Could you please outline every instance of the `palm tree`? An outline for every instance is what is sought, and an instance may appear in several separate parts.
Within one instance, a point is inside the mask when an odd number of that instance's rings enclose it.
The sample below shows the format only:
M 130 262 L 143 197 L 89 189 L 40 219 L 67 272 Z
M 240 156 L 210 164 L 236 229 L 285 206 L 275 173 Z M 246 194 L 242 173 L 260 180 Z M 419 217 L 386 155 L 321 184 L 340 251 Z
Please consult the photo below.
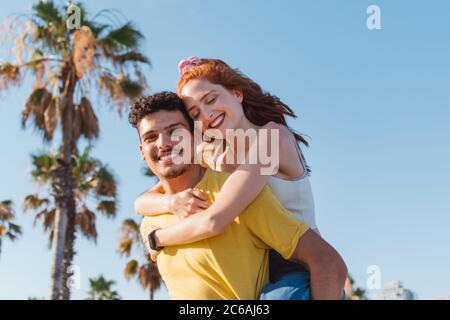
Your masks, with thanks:
M 162 281 L 157 265 L 151 261 L 150 257 L 143 247 L 138 224 L 132 219 L 127 219 L 122 222 L 121 231 L 121 237 L 119 245 L 119 251 L 120 255 L 129 258 L 134 248 L 139 253 L 138 258 L 129 260 L 126 265 L 124 271 L 125 278 L 128 280 L 135 276 L 143 288 L 149 290 L 150 300 L 154 300 L 154 293 L 160 288 Z M 145 251 L 145 255 L 141 254 Z
M 366 291 L 360 287 L 353 287 L 355 286 L 355 282 L 351 275 L 348 275 L 346 281 L 345 286 L 346 300 L 365 300 L 367 299 L 366 295 Z
M 101 275 L 96 278 L 89 278 L 90 286 L 90 291 L 88 292 L 88 296 L 87 300 L 120 300 L 120 297 L 117 291 L 111 289 L 114 284 L 115 286 L 115 281 L 111 280 L 107 280 Z
M 44 141 L 51 141 L 55 135 L 55 129 L 59 129 L 61 142 L 53 180 L 54 189 L 53 194 L 55 205 L 55 219 L 54 237 L 52 241 L 52 282 L 50 288 L 50 299 L 61 299 L 64 291 L 64 278 L 70 258 L 65 240 L 67 229 L 73 223 L 76 211 L 74 190 L 75 184 L 72 174 L 71 162 L 78 140 L 81 136 L 89 140 L 97 138 L 99 133 L 98 122 L 89 97 L 95 95 L 105 103 L 115 107 L 120 111 L 147 88 L 146 80 L 140 70 L 142 64 L 150 64 L 149 60 L 141 52 L 140 45 L 144 37 L 129 21 L 121 22 L 115 11 L 105 9 L 91 19 L 84 8 L 80 3 L 71 3 L 58 6 L 52 0 L 40 1 L 33 5 L 30 14 L 10 16 L 0 31 L 4 54 L 7 60 L 0 63 L 0 93 L 23 83 L 27 74 L 32 74 L 33 88 L 22 112 L 22 124 L 24 128 L 30 119 L 35 128 L 43 134 Z M 80 9 L 82 25 L 80 29 L 72 30 L 66 25 L 68 6 L 75 6 Z
M 72 175 L 74 179 L 74 191 L 76 212 L 73 220 L 68 223 L 65 254 L 70 267 L 74 254 L 74 245 L 77 230 L 89 240 L 96 242 L 97 237 L 96 220 L 96 211 L 101 213 L 111 218 L 115 217 L 117 206 L 117 188 L 114 176 L 105 165 L 98 160 L 90 156 L 91 147 L 87 147 L 81 155 L 75 154 L 72 158 Z M 31 175 L 33 180 L 47 191 L 46 195 L 33 194 L 26 196 L 23 205 L 24 211 L 35 211 L 35 223 L 40 220 L 45 231 L 49 232 L 49 244 L 51 244 L 56 228 L 56 202 L 50 196 L 55 187 L 53 171 L 58 169 L 57 154 L 47 153 L 32 155 L 32 170 Z M 70 299 L 70 285 L 64 285 L 65 289 L 63 299 Z M 63 281 L 67 284 L 71 273 L 66 271 Z M 90 209 L 89 203 L 95 205 L 95 210 Z
M 0 203 L 0 256 L 1 253 L 3 238 L 7 238 L 12 241 L 16 240 L 18 236 L 22 235 L 22 231 L 20 226 L 12 222 L 15 216 L 13 208 L 13 204 L 11 200 L 5 200 Z

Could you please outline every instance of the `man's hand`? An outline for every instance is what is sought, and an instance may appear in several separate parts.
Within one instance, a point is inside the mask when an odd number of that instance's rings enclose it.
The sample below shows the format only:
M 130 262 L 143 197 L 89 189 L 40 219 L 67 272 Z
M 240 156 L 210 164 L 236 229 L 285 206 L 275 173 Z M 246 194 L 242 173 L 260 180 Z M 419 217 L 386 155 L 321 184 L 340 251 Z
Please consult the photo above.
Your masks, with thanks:
M 148 241 L 148 235 L 154 230 L 159 228 L 155 226 L 148 226 L 143 233 L 144 233 L 143 242 L 149 254 L 152 261 L 155 262 L 156 262 L 157 256 L 159 253 L 159 252 L 154 250 L 150 248 L 150 245 Z

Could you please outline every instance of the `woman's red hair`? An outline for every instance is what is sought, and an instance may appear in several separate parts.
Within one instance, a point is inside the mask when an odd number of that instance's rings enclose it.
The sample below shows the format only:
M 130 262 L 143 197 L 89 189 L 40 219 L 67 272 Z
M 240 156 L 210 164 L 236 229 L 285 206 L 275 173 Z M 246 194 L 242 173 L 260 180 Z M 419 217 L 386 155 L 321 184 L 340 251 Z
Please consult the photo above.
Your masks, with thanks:
M 229 90 L 238 89 L 242 91 L 243 95 L 243 99 L 242 104 L 244 113 L 247 119 L 255 125 L 262 126 L 271 121 L 288 127 L 295 137 L 298 142 L 308 146 L 308 142 L 299 134 L 287 126 L 285 116 L 296 118 L 296 116 L 292 109 L 284 103 L 276 96 L 262 90 L 260 86 L 237 69 L 233 69 L 224 62 L 217 59 L 201 59 L 201 63 L 191 66 L 187 71 L 183 73 L 178 83 L 177 91 L 180 96 L 183 88 L 190 80 L 197 79 L 205 79 L 214 84 L 220 85 Z

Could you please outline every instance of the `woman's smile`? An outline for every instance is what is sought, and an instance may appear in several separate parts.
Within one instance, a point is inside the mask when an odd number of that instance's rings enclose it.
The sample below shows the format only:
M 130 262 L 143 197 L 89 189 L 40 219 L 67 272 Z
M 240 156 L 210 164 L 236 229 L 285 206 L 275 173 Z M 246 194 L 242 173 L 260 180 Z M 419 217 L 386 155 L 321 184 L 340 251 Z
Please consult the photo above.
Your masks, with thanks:
M 216 117 L 215 117 L 213 121 L 209 124 L 208 128 L 212 129 L 216 129 L 220 127 L 223 123 L 225 119 L 225 112 L 220 114 Z

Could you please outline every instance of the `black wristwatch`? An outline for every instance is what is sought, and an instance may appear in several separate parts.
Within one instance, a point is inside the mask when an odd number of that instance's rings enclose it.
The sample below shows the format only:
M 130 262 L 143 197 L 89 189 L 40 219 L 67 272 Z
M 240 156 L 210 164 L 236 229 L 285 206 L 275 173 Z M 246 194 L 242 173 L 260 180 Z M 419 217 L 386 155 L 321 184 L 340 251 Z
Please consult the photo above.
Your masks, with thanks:
M 148 237 L 148 241 L 151 249 L 157 251 L 159 251 L 163 249 L 165 247 L 161 246 L 157 246 L 156 244 L 155 233 L 157 230 L 160 230 L 160 228 L 158 228 L 149 233 Z

